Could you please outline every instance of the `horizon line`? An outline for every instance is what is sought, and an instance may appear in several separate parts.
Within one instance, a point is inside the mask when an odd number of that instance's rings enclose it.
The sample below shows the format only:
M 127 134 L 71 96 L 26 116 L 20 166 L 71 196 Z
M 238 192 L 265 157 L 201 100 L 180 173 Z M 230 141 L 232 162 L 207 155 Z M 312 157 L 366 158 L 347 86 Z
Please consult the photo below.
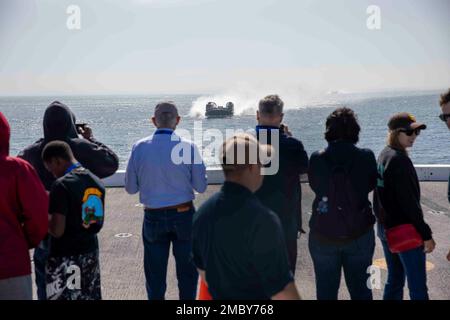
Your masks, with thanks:
M 154 93 L 147 92 L 147 93 L 138 92 L 120 93 L 107 93 L 103 92 L 89 93 L 78 92 L 74 93 L 46 93 L 38 94 L 34 93 L 14 94 L 6 94 L 0 93 L 0 98 L 41 97 L 59 96 L 62 97 L 82 97 L 80 96 L 89 97 L 112 96 L 161 96 L 165 95 L 184 96 L 200 96 L 209 95 L 222 94 L 220 90 L 213 90 L 216 92 L 205 92 L 201 93 L 185 92 L 176 92 L 170 93 L 166 92 Z M 406 92 L 436 92 L 441 91 L 443 92 L 448 89 L 444 87 L 438 88 L 403 88 L 384 88 L 368 90 L 358 90 L 354 91 L 340 90 L 329 90 L 325 91 L 332 94 L 337 93 L 338 95 L 359 94 L 366 94 Z

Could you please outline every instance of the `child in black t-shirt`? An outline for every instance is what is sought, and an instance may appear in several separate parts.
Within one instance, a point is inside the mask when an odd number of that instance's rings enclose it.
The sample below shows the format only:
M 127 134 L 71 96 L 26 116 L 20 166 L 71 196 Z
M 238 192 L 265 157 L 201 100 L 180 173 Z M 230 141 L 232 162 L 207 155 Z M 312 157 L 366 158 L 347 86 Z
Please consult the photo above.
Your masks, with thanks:
M 80 300 L 101 299 L 99 255 L 97 234 L 103 225 L 104 217 L 104 209 L 105 189 L 100 179 L 84 168 L 76 161 L 68 144 L 61 141 L 54 141 L 47 144 L 42 153 L 43 161 L 46 167 L 57 179 L 52 186 L 50 193 L 49 216 L 50 252 L 46 267 L 47 296 L 49 300 Z

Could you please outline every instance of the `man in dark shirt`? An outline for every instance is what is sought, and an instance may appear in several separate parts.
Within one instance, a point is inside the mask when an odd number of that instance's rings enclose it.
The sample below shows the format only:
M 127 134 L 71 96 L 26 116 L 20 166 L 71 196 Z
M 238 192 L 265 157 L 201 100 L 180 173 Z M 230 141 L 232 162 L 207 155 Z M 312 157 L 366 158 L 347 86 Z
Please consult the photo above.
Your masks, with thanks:
M 308 156 L 301 141 L 293 137 L 289 131 L 287 126 L 281 124 L 283 119 L 283 101 L 276 95 L 268 95 L 259 102 L 259 107 L 257 113 L 258 124 L 256 128 L 257 137 L 260 142 L 271 144 L 278 154 L 279 161 L 277 171 L 265 176 L 262 187 L 255 194 L 263 204 L 277 214 L 281 222 L 283 229 L 288 252 L 288 257 L 290 262 L 291 270 L 295 275 L 297 256 L 297 244 L 298 232 L 302 232 L 301 201 L 301 192 L 300 175 L 306 173 L 308 169 Z
M 50 217 L 49 221 L 50 247 L 49 256 L 46 266 L 46 288 L 47 298 L 51 300 L 96 300 L 101 299 L 101 294 L 98 243 L 97 234 L 103 225 L 104 217 L 104 209 L 105 189 L 100 179 L 81 166 L 74 157 L 68 144 L 61 141 L 53 141 L 45 146 L 42 155 L 43 161 L 46 167 L 57 179 L 52 185 L 50 193 L 49 211 Z
M 261 161 L 252 161 L 251 151 L 262 153 L 272 150 L 270 146 L 259 144 L 254 136 L 247 134 L 241 134 L 233 137 L 225 142 L 221 151 L 221 161 L 225 177 L 225 182 L 221 190 L 204 203 L 194 217 L 193 234 L 193 259 L 202 279 L 206 284 L 213 299 L 249 299 L 254 300 L 277 299 L 299 299 L 299 295 L 294 282 L 287 255 L 283 232 L 278 216 L 262 205 L 254 193 L 261 185 L 263 180 Z

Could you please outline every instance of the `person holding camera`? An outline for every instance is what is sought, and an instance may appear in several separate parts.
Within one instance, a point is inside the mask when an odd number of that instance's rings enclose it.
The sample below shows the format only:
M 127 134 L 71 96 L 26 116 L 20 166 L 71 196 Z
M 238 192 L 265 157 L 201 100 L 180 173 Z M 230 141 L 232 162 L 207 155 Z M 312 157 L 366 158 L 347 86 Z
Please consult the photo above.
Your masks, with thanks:
M 49 237 L 50 247 L 48 260 L 46 264 L 46 292 L 48 300 L 101 300 L 101 295 L 98 234 L 104 224 L 104 214 L 105 188 L 101 180 L 86 169 L 76 160 L 68 144 L 62 141 L 52 141 L 45 146 L 41 155 L 46 167 L 57 179 L 52 186 L 49 196 Z M 71 283 L 77 271 L 80 278 L 78 284 Z
M 272 174 L 265 175 L 265 178 L 261 187 L 255 194 L 263 204 L 277 214 L 282 224 L 290 264 L 292 273 L 295 274 L 297 255 L 297 243 L 298 233 L 302 231 L 301 202 L 301 192 L 300 175 L 306 173 L 308 169 L 308 156 L 301 141 L 293 137 L 287 126 L 282 124 L 283 116 L 283 108 L 284 104 L 278 95 L 270 95 L 260 100 L 257 115 L 258 124 L 256 127 L 256 132 L 258 140 L 271 145 L 276 149 L 276 161 L 278 161 L 278 170 Z M 279 141 L 272 141 L 273 137 Z M 275 167 L 273 160 L 271 166 Z
M 119 160 L 116 154 L 108 147 L 94 139 L 91 128 L 86 125 L 78 125 L 77 131 L 76 118 L 72 111 L 64 104 L 58 101 L 54 101 L 45 110 L 43 122 L 44 137 L 27 147 L 19 153 L 18 157 L 23 159 L 30 163 L 37 172 L 46 190 L 49 191 L 53 183 L 56 179 L 45 167 L 41 157 L 42 152 L 44 148 L 49 142 L 57 140 L 66 142 L 70 147 L 75 157 L 83 167 L 89 170 L 96 176 L 102 179 L 112 175 L 116 172 L 119 166 Z M 48 255 L 48 250 L 47 241 L 45 240 L 34 250 L 34 259 L 36 278 L 37 291 L 39 300 L 46 300 L 45 277 L 45 265 Z

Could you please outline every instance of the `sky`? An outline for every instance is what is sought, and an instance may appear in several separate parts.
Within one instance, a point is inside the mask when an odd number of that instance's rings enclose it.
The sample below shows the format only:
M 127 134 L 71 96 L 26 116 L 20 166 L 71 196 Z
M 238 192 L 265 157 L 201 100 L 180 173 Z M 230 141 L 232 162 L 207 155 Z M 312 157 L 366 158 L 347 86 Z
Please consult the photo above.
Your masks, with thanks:
M 0 95 L 97 94 L 211 93 L 228 91 L 234 88 L 266 88 L 326 92 L 332 91 L 355 92 L 391 90 L 430 90 L 448 88 L 450 84 L 450 1 L 446 0 L 277 0 L 27 0 L 0 0 Z M 367 26 L 367 9 L 371 4 L 380 8 L 380 29 L 371 30 Z M 66 11 L 71 4 L 80 8 L 80 30 L 72 30 L 67 27 L 67 20 L 73 16 Z

